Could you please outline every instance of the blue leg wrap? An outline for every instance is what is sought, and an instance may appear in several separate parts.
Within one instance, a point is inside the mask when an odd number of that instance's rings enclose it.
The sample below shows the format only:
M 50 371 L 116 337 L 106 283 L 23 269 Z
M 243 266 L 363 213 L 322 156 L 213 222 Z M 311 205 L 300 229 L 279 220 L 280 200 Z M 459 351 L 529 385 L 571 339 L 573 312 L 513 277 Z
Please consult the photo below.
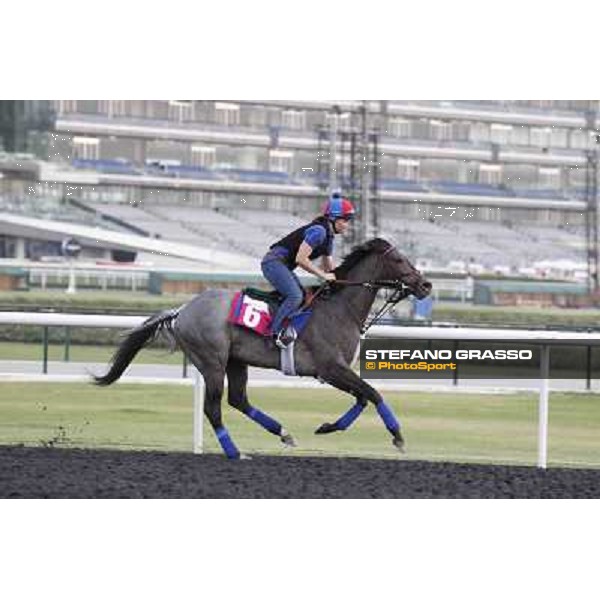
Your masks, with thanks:
M 366 406 L 359 403 L 356 403 L 345 413 L 335 422 L 335 426 L 340 430 L 344 430 L 348 428 L 358 417 L 362 412 Z
M 246 413 L 248 417 L 260 425 L 268 431 L 276 435 L 280 435 L 282 430 L 281 424 L 269 416 L 258 409 L 254 407 L 250 407 L 249 411 Z
M 231 459 L 236 459 L 240 457 L 240 453 L 239 451 L 233 442 L 226 428 L 225 427 L 221 427 L 215 430 L 216 436 L 222 447 L 227 457 Z
M 390 433 L 394 434 L 399 431 L 400 425 L 397 419 L 387 404 L 383 401 L 379 402 L 376 407 L 376 408 L 386 427 Z

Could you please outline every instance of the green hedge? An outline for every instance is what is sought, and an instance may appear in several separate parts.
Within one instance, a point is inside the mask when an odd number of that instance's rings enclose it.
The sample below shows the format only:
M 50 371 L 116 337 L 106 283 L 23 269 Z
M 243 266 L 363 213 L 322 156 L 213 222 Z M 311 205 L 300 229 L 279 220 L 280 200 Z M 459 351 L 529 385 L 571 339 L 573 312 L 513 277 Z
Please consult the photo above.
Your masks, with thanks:
M 86 292 L 70 295 L 60 292 L 2 292 L 0 296 L 0 310 L 8 311 L 13 310 L 31 311 L 46 310 L 53 310 L 57 312 L 88 313 L 119 314 L 148 314 L 168 308 L 176 307 L 189 300 L 192 295 L 167 295 L 157 296 L 143 293 L 105 292 Z
M 176 307 L 189 300 L 192 296 L 155 296 L 143 294 L 121 293 L 82 293 L 74 295 L 68 295 L 63 292 L 58 293 L 48 292 L 16 293 L 0 293 L 0 311 L 44 311 L 101 314 L 149 315 L 164 309 Z M 75 344 L 114 345 L 118 343 L 123 332 L 119 330 L 99 328 L 78 328 L 70 330 L 70 341 Z M 0 341 L 42 342 L 43 329 L 39 326 L 13 325 L 0 325 Z M 50 342 L 63 342 L 65 338 L 65 327 L 50 327 L 49 332 Z
M 600 329 L 600 309 L 573 309 L 522 307 L 487 307 L 445 303 L 434 304 L 433 313 L 433 320 L 467 325 L 487 325 L 508 327 L 531 328 Z

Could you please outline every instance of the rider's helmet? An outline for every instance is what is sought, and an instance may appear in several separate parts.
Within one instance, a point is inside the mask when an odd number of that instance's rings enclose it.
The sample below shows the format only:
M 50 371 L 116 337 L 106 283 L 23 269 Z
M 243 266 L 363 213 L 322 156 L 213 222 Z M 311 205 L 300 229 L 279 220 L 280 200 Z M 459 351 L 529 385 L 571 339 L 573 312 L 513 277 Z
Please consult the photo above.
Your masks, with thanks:
M 343 197 L 338 193 L 333 193 L 325 204 L 323 210 L 323 215 L 332 220 L 340 218 L 348 220 L 352 219 L 355 215 L 355 210 L 351 201 Z

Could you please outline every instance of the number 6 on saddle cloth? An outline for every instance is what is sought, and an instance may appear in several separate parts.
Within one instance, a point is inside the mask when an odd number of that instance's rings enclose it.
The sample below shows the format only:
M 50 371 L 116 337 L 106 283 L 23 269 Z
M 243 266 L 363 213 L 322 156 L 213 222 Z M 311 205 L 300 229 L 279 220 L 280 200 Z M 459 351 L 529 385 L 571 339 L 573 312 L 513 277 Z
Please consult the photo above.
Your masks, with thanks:
M 254 288 L 247 287 L 236 293 L 233 298 L 228 316 L 228 322 L 243 327 L 263 336 L 271 336 L 271 324 L 278 307 L 283 299 L 282 295 L 277 291 L 267 292 Z M 305 296 L 301 308 L 283 323 L 293 327 L 298 335 L 302 331 L 312 313 L 310 306 L 313 296 L 311 292 L 304 290 Z

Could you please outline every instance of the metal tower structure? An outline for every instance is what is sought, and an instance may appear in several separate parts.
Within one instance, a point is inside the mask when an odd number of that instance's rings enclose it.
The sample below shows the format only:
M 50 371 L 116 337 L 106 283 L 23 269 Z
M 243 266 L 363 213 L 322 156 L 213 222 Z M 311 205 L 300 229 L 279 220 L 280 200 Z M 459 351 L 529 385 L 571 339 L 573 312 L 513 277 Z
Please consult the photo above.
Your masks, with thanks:
M 586 236 L 587 271 L 588 277 L 588 292 L 595 297 L 599 292 L 599 240 L 598 199 L 598 150 L 597 145 L 600 139 L 596 127 L 596 111 L 591 109 L 586 112 L 586 127 L 590 141 L 595 139 L 595 145 L 586 150 L 585 187 L 585 194 L 586 210 L 585 214 Z
M 357 216 L 352 228 L 344 237 L 342 247 L 344 254 L 353 246 L 380 234 L 380 204 L 379 191 L 380 171 L 379 148 L 379 132 L 371 123 L 372 113 L 367 102 L 363 102 L 359 109 L 343 114 L 338 106 L 334 106 L 326 115 L 326 125 L 317 128 L 318 149 L 317 154 L 317 181 L 321 190 L 327 194 L 338 192 L 352 200 L 357 209 Z

